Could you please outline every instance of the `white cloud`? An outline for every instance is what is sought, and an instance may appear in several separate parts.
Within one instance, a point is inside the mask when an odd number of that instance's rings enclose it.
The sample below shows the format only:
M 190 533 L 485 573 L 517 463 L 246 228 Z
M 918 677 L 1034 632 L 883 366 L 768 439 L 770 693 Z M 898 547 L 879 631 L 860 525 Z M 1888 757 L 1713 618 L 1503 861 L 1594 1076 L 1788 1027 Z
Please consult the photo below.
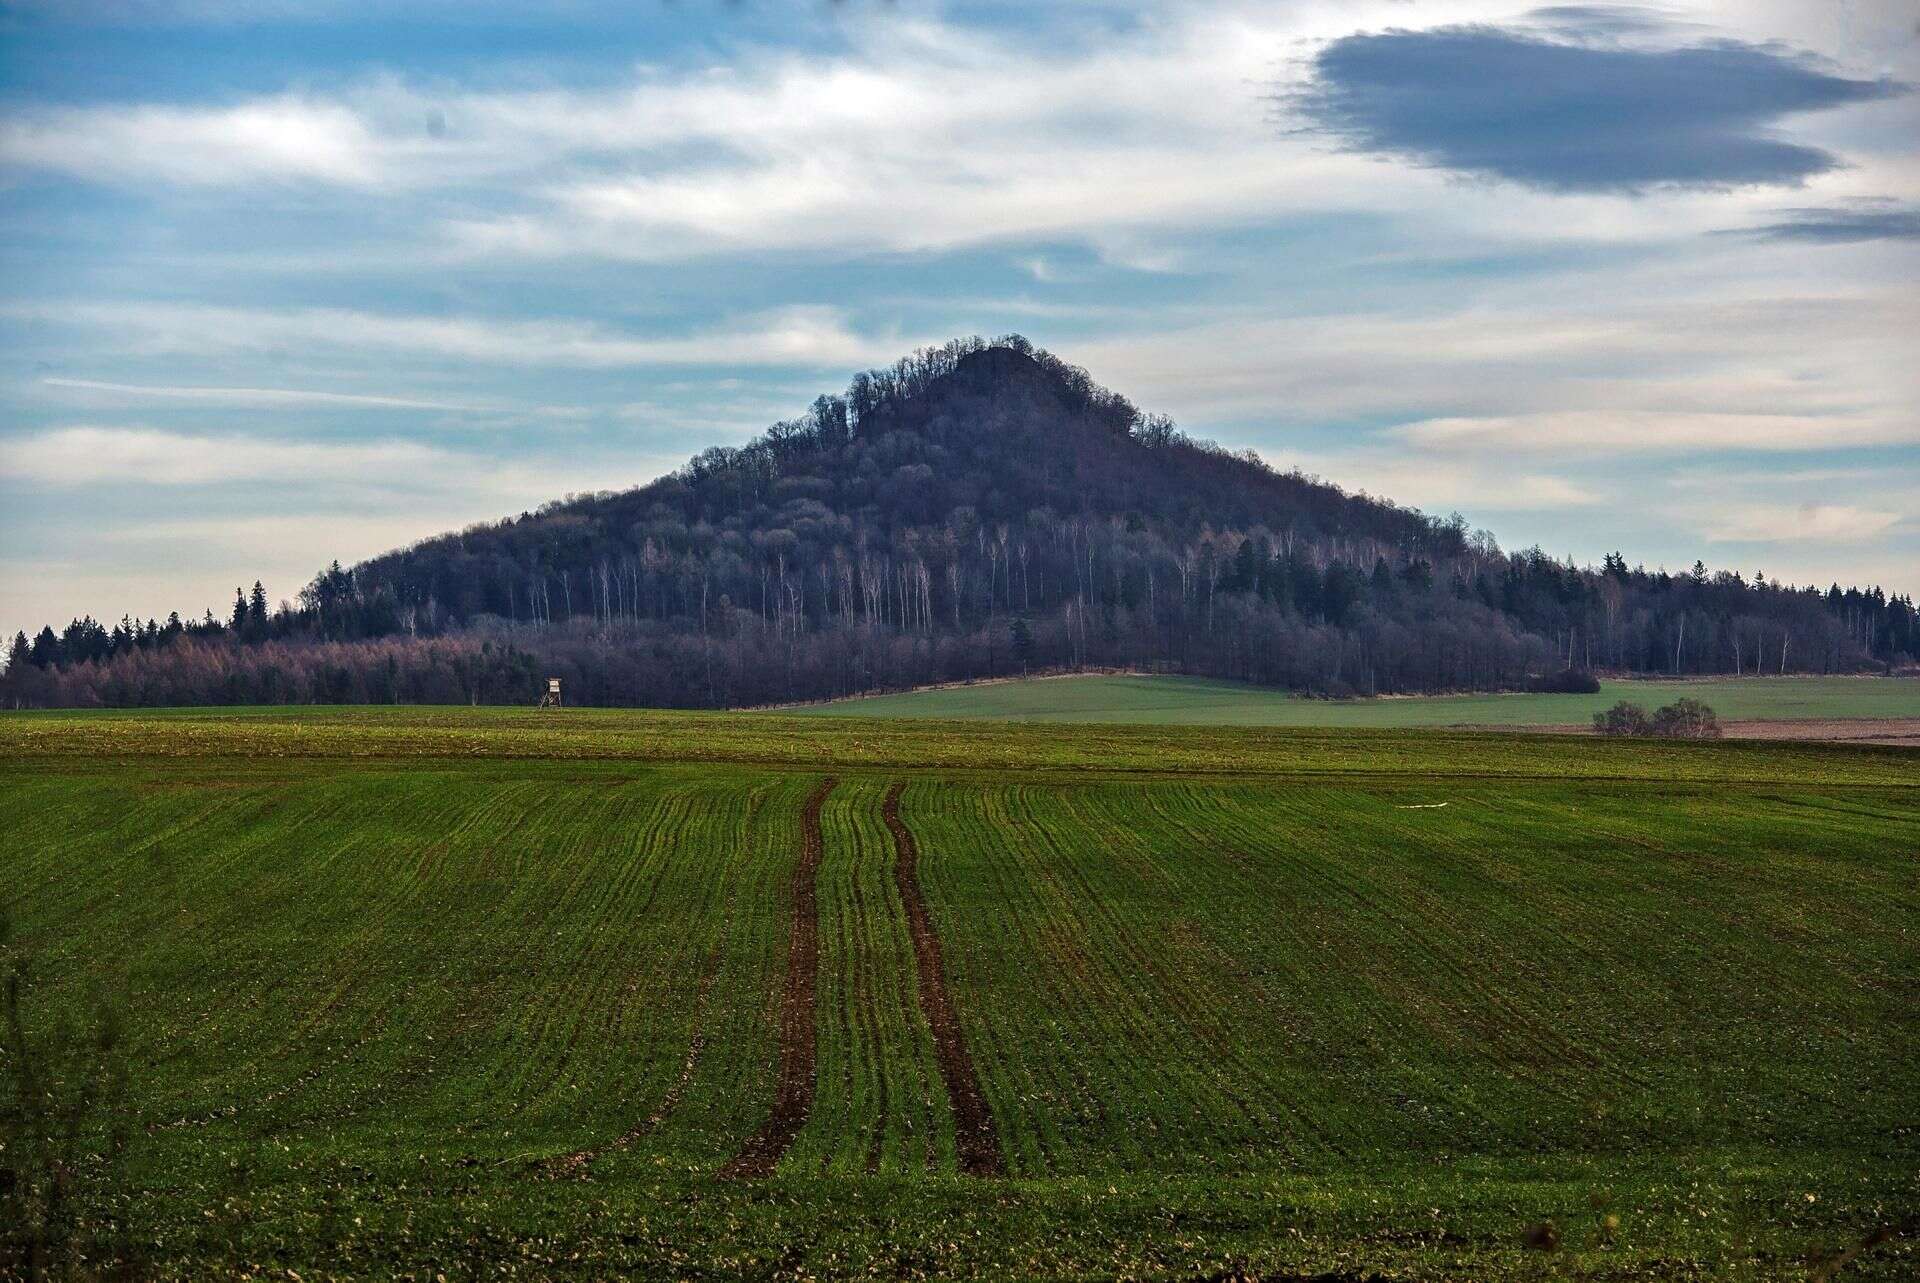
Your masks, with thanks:
M 1246 307 L 1206 323 L 1099 339 L 1073 348 L 1071 357 L 1142 403 L 1200 428 L 1222 423 L 1312 428 L 1332 422 L 1374 421 L 1397 446 L 1430 455 L 1580 459 L 1636 453 L 1811 450 L 1920 443 L 1920 369 L 1904 352 L 1920 327 L 1920 306 L 1908 290 L 1862 287 L 1807 293 L 1778 289 L 1766 297 L 1743 279 L 1690 280 L 1663 295 L 1660 277 L 1676 273 L 1659 263 L 1615 274 L 1606 291 L 1571 273 L 1520 279 L 1452 308 L 1400 306 L 1332 315 L 1270 316 Z
M 437 448 L 402 440 L 349 444 L 190 434 L 140 427 L 69 426 L 9 440 L 0 456 L 0 477 L 38 485 L 66 487 L 116 483 L 174 486 L 212 484 L 236 481 L 312 481 L 318 479 L 357 479 L 376 482 L 383 478 L 417 476 L 423 471 L 446 467 L 455 457 Z
M 287 182 L 432 201 L 410 223 L 462 255 L 657 261 L 747 251 L 918 252 L 997 242 L 1067 241 L 1092 247 L 1109 263 L 1162 271 L 1190 262 L 1169 236 L 1309 211 L 1401 214 L 1426 239 L 1644 241 L 1731 225 L 1726 195 L 1641 202 L 1493 190 L 1333 151 L 1293 132 L 1274 108 L 1276 82 L 1293 83 L 1314 41 L 1409 21 L 1404 7 L 1383 1 L 1355 4 L 1161 6 L 1097 37 L 988 36 L 963 23 L 889 14 L 838 25 L 846 46 L 834 53 L 748 46 L 703 64 L 638 68 L 612 87 L 475 89 L 382 74 L 328 93 L 283 93 L 214 106 L 107 104 L 15 111 L 0 128 L 0 164 L 103 182 L 236 188 Z M 1810 196 L 1915 194 L 1898 151 L 1879 151 L 1816 181 Z M 1714 18 L 1724 34 L 1832 45 L 1839 37 L 1824 25 L 1772 15 L 1757 24 L 1729 11 Z M 1510 17 L 1469 3 L 1422 5 L 1421 26 Z M 1733 196 L 1735 208 L 1772 198 Z
M 1793 451 L 1898 444 L 1920 444 L 1920 421 L 1893 417 L 1857 419 L 1834 416 L 1738 413 L 1680 410 L 1669 412 L 1624 409 L 1548 412 L 1541 414 L 1429 419 L 1395 428 L 1392 434 L 1412 446 L 1433 451 L 1539 455 L 1562 457 L 1743 451 Z
M 317 488 L 333 484 L 347 503 L 397 503 L 416 513 L 422 495 L 432 504 L 458 504 L 475 519 L 574 493 L 641 484 L 670 470 L 682 460 L 653 453 L 571 453 L 558 463 L 529 467 L 512 461 L 404 439 L 344 442 L 174 431 L 142 426 L 74 425 L 8 438 L 0 452 L 0 479 L 44 488 L 213 486 L 245 481 L 270 486 L 297 484 L 303 504 L 325 506 Z M 498 508 L 471 508 L 482 501 Z M 296 510 L 282 503 L 281 515 Z
M 495 407 L 459 402 L 378 394 L 344 393 L 310 390 L 248 387 L 143 385 L 74 378 L 49 377 L 40 380 L 44 385 L 89 394 L 100 394 L 102 399 L 131 402 L 170 401 L 249 407 L 355 407 L 458 411 L 490 409 Z
M 1807 503 L 1798 505 L 1753 505 L 1730 507 L 1715 514 L 1705 528 L 1706 538 L 1715 542 L 1870 544 L 1888 537 L 1903 520 L 1901 513 L 1842 504 Z
M 1376 167 L 1281 135 L 1269 121 L 1268 88 L 1280 53 L 1297 28 L 1286 18 L 1185 11 L 1151 17 L 1091 48 L 1078 42 L 988 37 L 960 26 L 894 16 L 844 27 L 851 45 L 838 54 L 748 48 L 720 63 L 668 71 L 643 68 L 614 89 L 466 91 L 381 77 L 326 95 L 278 95 L 214 107 L 107 104 L 24 111 L 0 127 L 0 164 L 101 182 L 244 188 L 264 182 L 303 183 L 397 196 L 490 187 L 494 199 L 443 207 L 449 244 L 464 255 L 585 256 L 647 261 L 743 250 L 911 251 L 1054 236 L 1096 245 L 1109 260 L 1155 269 L 1176 261 L 1176 252 L 1142 238 L 1154 230 L 1258 221 L 1286 208 L 1322 207 L 1379 180 Z M 1411 176 L 1415 188 L 1433 189 L 1431 176 Z
M 895 356 L 903 340 L 855 335 L 837 309 L 804 305 L 778 309 L 728 325 L 669 336 L 634 336 L 576 320 L 503 320 L 466 316 L 436 317 L 329 308 L 277 309 L 120 302 L 29 305 L 9 308 L 10 314 L 54 323 L 83 325 L 130 336 L 130 350 L 139 355 L 234 353 L 273 354 L 321 350 L 397 353 L 512 366 L 610 368 L 680 365 L 852 367 Z
M 349 105 L 282 95 L 219 108 L 144 105 L 12 111 L 0 124 L 0 164 L 58 172 L 82 179 L 123 183 L 158 181 L 186 185 L 235 185 L 266 181 L 368 187 L 405 170 L 398 153 L 410 150 L 378 138 L 373 127 Z
M 1386 451 L 1365 447 L 1334 452 L 1273 450 L 1258 451 L 1271 466 L 1284 470 L 1294 469 L 1332 481 L 1350 492 L 1363 492 L 1435 514 L 1457 509 L 1473 512 L 1531 512 L 1583 507 L 1601 502 L 1604 496 L 1554 473 L 1537 468 L 1517 470 L 1494 463 L 1431 459 L 1406 451 Z

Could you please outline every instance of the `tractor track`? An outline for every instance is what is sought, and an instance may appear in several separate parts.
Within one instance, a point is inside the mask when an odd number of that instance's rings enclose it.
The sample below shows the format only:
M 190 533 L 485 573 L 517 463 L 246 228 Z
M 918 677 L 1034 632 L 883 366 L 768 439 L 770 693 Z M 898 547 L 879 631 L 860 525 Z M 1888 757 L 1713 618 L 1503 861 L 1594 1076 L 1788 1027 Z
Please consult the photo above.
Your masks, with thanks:
M 899 815 L 899 802 L 905 784 L 896 780 L 883 801 L 882 817 L 896 845 L 895 881 L 907 918 L 918 966 L 918 992 L 921 1009 L 932 1035 L 936 1057 L 947 1091 L 954 1122 L 957 1155 L 962 1172 L 983 1177 L 1003 1175 L 1005 1166 L 993 1116 L 982 1091 L 945 980 L 940 940 L 921 891 L 917 873 L 918 851 L 914 836 Z
M 767 1122 L 720 1171 L 723 1178 L 754 1179 L 770 1176 L 811 1114 L 817 1077 L 817 1041 L 816 1018 L 819 945 L 819 927 L 816 880 L 823 853 L 820 817 L 823 804 L 838 781 L 830 777 L 819 784 L 805 802 L 802 820 L 802 847 L 792 880 L 792 910 L 787 971 L 781 1006 L 779 1075 L 773 1107 Z

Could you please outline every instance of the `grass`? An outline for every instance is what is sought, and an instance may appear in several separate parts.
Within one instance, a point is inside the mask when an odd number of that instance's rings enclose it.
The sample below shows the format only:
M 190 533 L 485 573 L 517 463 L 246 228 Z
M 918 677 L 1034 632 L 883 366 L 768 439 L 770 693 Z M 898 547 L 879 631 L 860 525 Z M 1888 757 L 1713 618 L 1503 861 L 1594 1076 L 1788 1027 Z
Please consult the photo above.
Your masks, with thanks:
M 963 725 L 716 715 L 403 709 L 0 717 L 0 876 L 36 1039 L 104 993 L 118 1009 L 127 1085 L 100 1134 L 132 1126 L 124 1157 L 89 1168 L 83 1196 L 152 1274 L 394 1277 L 1203 1277 L 1237 1269 L 1283 1276 L 1505 1278 L 1803 1277 L 1813 1260 L 1920 1214 L 1918 882 L 1920 779 L 1911 752 L 1810 745 L 1629 743 L 1438 732 Z M 818 809 L 816 1057 L 810 1113 L 769 1180 L 717 1176 L 773 1110 L 802 813 L 829 771 L 838 780 Z M 962 1175 L 949 1094 L 926 1018 L 883 802 L 895 783 L 954 1009 L 1007 1175 Z M 1865 1252 L 1842 1277 L 1909 1278 L 1920 1254 L 1911 1236 Z M 1557 1227 L 1553 1254 L 1521 1245 L 1540 1222 Z
M 1586 725 L 1593 714 L 1624 698 L 1652 708 L 1686 695 L 1709 703 L 1723 720 L 1768 719 L 1920 718 L 1920 681 L 1911 678 L 1813 677 L 1606 681 L 1598 695 L 1493 694 L 1330 701 L 1304 698 L 1280 690 L 1198 678 L 1128 675 L 1075 675 L 949 687 L 850 699 L 794 710 L 808 715 L 827 716 L 1152 724 L 1396 728 L 1401 727 Z

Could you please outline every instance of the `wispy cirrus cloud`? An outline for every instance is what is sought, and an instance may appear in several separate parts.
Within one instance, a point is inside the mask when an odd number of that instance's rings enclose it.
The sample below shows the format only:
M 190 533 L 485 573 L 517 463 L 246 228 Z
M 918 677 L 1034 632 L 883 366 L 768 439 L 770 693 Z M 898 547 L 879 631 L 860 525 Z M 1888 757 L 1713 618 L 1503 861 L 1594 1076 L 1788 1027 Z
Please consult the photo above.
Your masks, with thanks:
M 1432 512 L 1463 510 L 1485 513 L 1547 512 L 1598 505 L 1607 497 L 1599 490 L 1541 466 L 1516 467 L 1500 461 L 1464 458 L 1442 459 L 1418 456 L 1405 450 L 1363 445 L 1341 451 L 1262 451 L 1262 457 L 1273 467 L 1323 477 L 1351 491 L 1360 491 Z
M 160 401 L 261 408 L 294 407 L 412 409 L 431 411 L 468 411 L 494 408 L 476 403 L 381 394 L 332 392 L 319 390 L 199 385 L 150 385 L 61 377 L 44 377 L 42 385 L 122 402 Z
M 1872 544 L 1886 537 L 1903 519 L 1901 512 L 1846 504 L 1805 503 L 1796 505 L 1744 505 L 1723 509 L 1712 514 L 1705 528 L 1706 538 L 1715 542 L 1770 543 Z
M 360 113 L 344 103 L 282 94 L 219 107 L 144 104 L 16 110 L 0 121 L 0 164 L 60 173 L 85 180 L 123 183 L 153 181 L 190 186 L 225 186 L 261 182 L 306 182 L 368 189 L 406 174 L 402 154 L 420 149 L 381 135 Z
M 69 487 L 108 483 L 166 486 L 210 485 L 236 481 L 313 481 L 319 479 L 378 480 L 385 477 L 430 475 L 459 461 L 452 452 L 403 439 L 360 443 L 336 443 L 223 434 L 194 434 L 143 427 L 74 425 L 9 439 L 0 454 L 0 478 L 45 486 Z
M 1360 419 L 1396 445 L 1434 455 L 1579 459 L 1726 451 L 1769 453 L 1920 443 L 1920 375 L 1900 356 L 1920 319 L 1920 306 L 1902 292 L 1865 290 L 1763 298 L 1715 297 L 1694 286 L 1662 299 L 1658 271 L 1618 277 L 1604 299 L 1562 297 L 1556 282 L 1496 296 L 1469 308 L 1280 318 L 1249 316 L 1097 341 L 1075 353 L 1097 374 L 1119 369 L 1136 398 L 1190 423 L 1236 418 L 1293 428 Z
M 721 325 L 665 335 L 637 335 L 574 319 L 501 319 L 464 315 L 434 316 L 333 308 L 249 308 L 131 301 L 47 303 L 11 306 L 7 314 L 29 321 L 79 326 L 125 335 L 134 351 L 144 355 L 374 351 L 516 366 L 603 369 L 679 365 L 745 367 L 794 366 L 850 367 L 878 360 L 901 345 L 899 337 L 870 337 L 854 333 L 838 309 L 816 306 L 789 306 Z
M 8 438 L 0 448 L 0 480 L 57 490 L 107 486 L 145 490 L 227 486 L 245 482 L 267 495 L 284 494 L 283 487 L 297 482 L 304 493 L 326 485 L 398 520 L 426 521 L 415 512 L 421 491 L 471 503 L 524 504 L 549 500 L 569 491 L 601 489 L 612 477 L 627 485 L 649 480 L 678 464 L 680 458 L 648 453 L 602 453 L 597 459 L 571 456 L 558 467 L 547 461 L 532 469 L 512 459 L 400 437 L 353 441 L 328 441 L 235 432 L 182 431 L 139 425 L 80 424 L 55 427 Z M 500 515 L 481 506 L 465 519 Z M 294 514 L 283 512 L 261 520 L 291 519 Z
M 1428 419 L 1397 427 L 1392 434 L 1404 442 L 1432 451 L 1544 455 L 1617 457 L 1629 454 L 1677 454 L 1737 451 L 1770 452 L 1920 444 L 1920 424 L 1901 416 L 1803 415 L 1683 409 L 1666 410 L 1609 409 L 1553 411 L 1536 414 Z
M 263 183 L 300 184 L 374 198 L 421 200 L 430 208 L 413 226 L 461 258 L 603 258 L 643 262 L 764 251 L 910 253 L 1008 241 L 1062 238 L 1149 268 L 1170 255 L 1142 237 L 1158 229 L 1249 223 L 1303 197 L 1302 182 L 1316 175 L 1323 195 L 1353 163 L 1301 148 L 1276 156 L 1258 85 L 1278 33 L 1243 17 L 1199 12 L 1181 22 L 1159 18 L 1097 47 L 996 36 L 961 24 L 904 19 L 848 26 L 846 47 L 830 54 L 749 47 L 720 65 L 638 68 L 608 87 L 474 90 L 380 75 L 322 94 L 279 94 L 208 107 L 109 103 L 21 111 L 0 126 L 0 164 L 92 183 L 245 189 Z
M 1889 79 L 1852 79 L 1809 56 L 1772 46 L 1715 37 L 1667 47 L 1621 43 L 1616 37 L 1671 34 L 1650 11 L 1571 6 L 1539 11 L 1532 25 L 1460 25 L 1357 33 L 1330 41 L 1312 57 L 1313 80 L 1289 100 L 1319 131 L 1353 150 L 1390 155 L 1458 173 L 1503 179 L 1555 192 L 1636 192 L 1658 187 L 1727 188 L 1753 185 L 1797 185 L 1842 163 L 1828 150 L 1780 138 L 1776 127 L 1793 115 L 1899 96 L 1909 88 Z

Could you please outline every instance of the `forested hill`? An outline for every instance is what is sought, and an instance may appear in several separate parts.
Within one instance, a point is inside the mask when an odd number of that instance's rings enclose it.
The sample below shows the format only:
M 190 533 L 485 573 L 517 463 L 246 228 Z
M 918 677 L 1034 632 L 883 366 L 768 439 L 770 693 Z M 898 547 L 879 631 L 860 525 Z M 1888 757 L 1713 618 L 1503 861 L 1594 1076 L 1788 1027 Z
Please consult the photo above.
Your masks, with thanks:
M 743 449 L 710 448 L 676 473 L 637 490 L 572 499 L 530 516 L 428 541 L 355 568 L 360 587 L 426 613 L 431 628 L 487 616 L 557 622 L 569 616 L 669 620 L 712 612 L 720 595 L 780 625 L 789 611 L 820 621 L 841 614 L 840 589 L 858 597 L 862 572 L 888 571 L 872 588 L 875 620 L 964 626 L 975 610 L 1004 612 L 1058 604 L 1064 579 L 1112 572 L 1118 563 L 1056 567 L 1040 548 L 1100 541 L 1095 528 L 1117 520 L 1123 533 L 1151 533 L 1168 548 L 1197 553 L 1212 531 L 1262 529 L 1273 543 L 1338 541 L 1369 554 L 1399 551 L 1432 559 L 1464 548 L 1461 529 L 1192 441 L 1048 354 L 1007 339 L 1000 346 L 956 343 L 859 377 L 843 397 L 820 397 L 805 417 L 777 425 Z M 1091 581 L 1075 588 L 1096 602 L 1105 585 Z
M 287 609 L 269 611 L 263 590 L 239 594 L 229 619 L 101 626 L 89 620 L 13 642 L 4 681 L 9 703 L 174 703 L 294 700 L 527 701 L 543 676 L 561 675 L 574 702 L 717 706 L 803 699 L 1041 667 L 1089 665 L 1168 668 L 1335 693 L 1508 687 L 1569 667 L 1669 672 L 1842 671 L 1907 661 L 1916 648 L 1912 602 L 1873 590 L 1795 588 L 1731 574 L 1645 572 L 1612 555 L 1600 569 L 1563 565 L 1537 551 L 1507 555 L 1456 516 L 1443 521 L 1192 440 L 1055 357 L 1014 338 L 958 341 L 868 373 L 742 448 L 710 448 L 675 473 L 638 489 L 569 498 L 520 517 L 428 540 L 349 569 L 329 567 Z

